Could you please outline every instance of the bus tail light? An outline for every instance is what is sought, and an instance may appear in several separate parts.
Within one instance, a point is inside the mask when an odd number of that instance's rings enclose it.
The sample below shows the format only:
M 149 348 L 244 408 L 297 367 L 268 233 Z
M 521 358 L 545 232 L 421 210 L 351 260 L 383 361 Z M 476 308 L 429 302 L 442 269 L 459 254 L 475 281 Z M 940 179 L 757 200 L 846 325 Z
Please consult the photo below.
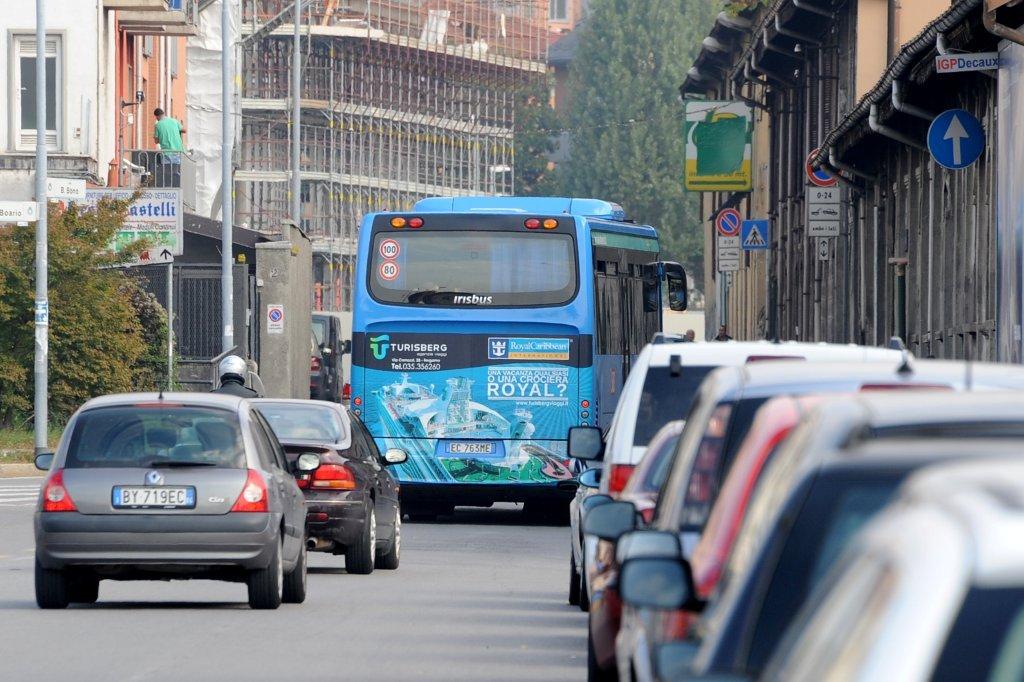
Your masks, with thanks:
M 532 219 L 528 219 L 524 222 L 524 226 L 528 229 L 537 229 L 541 227 L 541 220 L 534 218 L 530 218 Z
M 421 228 L 424 223 L 423 218 L 415 217 L 408 220 L 408 227 L 413 228 Z
M 558 221 L 554 219 L 549 219 L 544 220 L 542 224 L 545 229 L 555 229 L 558 225 Z
M 406 226 L 407 222 L 405 218 L 401 217 L 395 217 L 391 219 L 390 223 L 393 228 L 402 228 Z

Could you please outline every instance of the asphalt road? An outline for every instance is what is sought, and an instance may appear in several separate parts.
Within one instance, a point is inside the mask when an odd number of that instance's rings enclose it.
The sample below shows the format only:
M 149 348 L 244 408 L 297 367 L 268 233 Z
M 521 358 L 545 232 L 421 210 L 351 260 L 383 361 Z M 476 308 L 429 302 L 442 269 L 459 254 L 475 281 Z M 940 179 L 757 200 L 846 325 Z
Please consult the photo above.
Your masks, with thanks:
M 91 606 L 74 606 L 66 611 L 39 611 L 34 604 L 32 514 L 39 479 L 0 479 L 0 679 L 151 680 L 297 680 L 301 679 L 394 680 L 582 680 L 585 676 L 585 615 L 566 604 L 568 528 L 526 524 L 510 505 L 489 510 L 459 510 L 454 518 L 434 524 L 404 524 L 401 568 L 362 576 L 345 574 L 342 558 L 319 553 L 310 554 L 309 597 L 304 605 L 285 605 L 272 613 L 248 610 L 244 585 L 209 581 L 101 583 L 99 603 Z

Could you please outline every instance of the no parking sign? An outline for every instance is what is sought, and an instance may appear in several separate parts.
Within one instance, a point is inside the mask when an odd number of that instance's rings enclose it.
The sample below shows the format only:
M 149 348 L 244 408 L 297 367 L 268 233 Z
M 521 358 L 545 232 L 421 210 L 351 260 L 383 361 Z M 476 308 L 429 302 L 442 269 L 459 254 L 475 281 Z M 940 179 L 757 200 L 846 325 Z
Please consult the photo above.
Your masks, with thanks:
M 267 330 L 268 334 L 284 334 L 284 306 L 280 304 L 268 304 L 267 309 Z

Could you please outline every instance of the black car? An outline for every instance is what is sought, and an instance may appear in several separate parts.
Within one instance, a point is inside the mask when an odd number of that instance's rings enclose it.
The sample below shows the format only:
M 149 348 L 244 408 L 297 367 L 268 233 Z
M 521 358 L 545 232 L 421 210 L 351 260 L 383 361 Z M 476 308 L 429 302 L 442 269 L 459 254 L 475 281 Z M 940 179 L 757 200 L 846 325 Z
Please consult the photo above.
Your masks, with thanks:
M 344 338 L 345 320 L 341 314 L 314 310 L 312 314 L 312 333 L 314 346 L 311 356 L 310 381 L 310 398 L 335 402 L 341 402 L 345 383 L 345 373 L 343 367 L 343 355 L 350 353 L 351 341 Z
M 398 484 L 386 467 L 406 461 L 406 452 L 394 448 L 382 456 L 360 420 L 336 403 L 307 400 L 263 399 L 252 401 L 274 430 L 290 461 L 308 453 L 317 454 L 321 465 L 309 475 L 300 475 L 296 479 L 306 498 L 306 540 L 308 549 L 345 556 L 347 573 L 370 574 L 374 568 L 395 569 L 399 566 L 401 537 L 401 515 Z

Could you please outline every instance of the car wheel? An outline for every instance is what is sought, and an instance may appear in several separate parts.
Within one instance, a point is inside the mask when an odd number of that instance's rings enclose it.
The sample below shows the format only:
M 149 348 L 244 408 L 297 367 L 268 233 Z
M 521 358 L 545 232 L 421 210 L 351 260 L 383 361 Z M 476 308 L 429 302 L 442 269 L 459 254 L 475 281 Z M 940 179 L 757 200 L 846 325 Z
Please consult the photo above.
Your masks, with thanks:
M 303 537 L 300 547 L 299 554 L 295 568 L 290 572 L 284 576 L 284 581 L 282 597 L 284 603 L 290 603 L 299 604 L 304 602 L 306 598 L 307 588 L 307 548 Z
M 398 568 L 400 561 L 401 539 L 401 519 L 402 515 L 400 508 L 397 511 L 392 540 L 386 553 L 376 555 L 375 567 L 379 569 L 394 570 Z
M 580 567 L 579 578 L 579 588 L 580 592 L 579 605 L 580 610 L 584 612 L 588 612 L 590 603 L 588 590 L 586 580 L 586 566 L 584 561 Z
M 372 573 L 374 568 L 376 548 L 376 524 L 375 513 L 371 505 L 364 526 L 363 531 L 357 543 L 348 549 L 346 553 L 346 569 L 348 573 L 364 575 Z
M 98 600 L 99 578 L 89 574 L 75 576 L 69 586 L 69 601 L 72 603 L 78 603 L 93 604 Z
M 580 602 L 580 580 L 576 564 L 574 553 L 570 549 L 570 570 L 569 593 L 568 604 L 578 606 Z
M 283 589 L 282 540 L 278 540 L 273 548 L 269 564 L 266 568 L 251 570 L 248 577 L 248 595 L 250 607 L 254 609 L 277 609 L 283 601 Z
M 64 609 L 70 604 L 70 583 L 69 576 L 65 571 L 57 569 L 45 569 L 36 557 L 35 566 L 35 590 L 37 605 L 43 609 Z
M 617 672 L 616 668 L 606 669 L 600 667 L 597 661 L 592 638 L 588 631 L 587 644 L 587 678 L 588 682 L 615 682 L 618 678 Z

